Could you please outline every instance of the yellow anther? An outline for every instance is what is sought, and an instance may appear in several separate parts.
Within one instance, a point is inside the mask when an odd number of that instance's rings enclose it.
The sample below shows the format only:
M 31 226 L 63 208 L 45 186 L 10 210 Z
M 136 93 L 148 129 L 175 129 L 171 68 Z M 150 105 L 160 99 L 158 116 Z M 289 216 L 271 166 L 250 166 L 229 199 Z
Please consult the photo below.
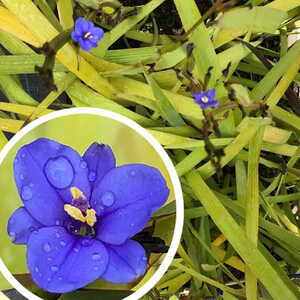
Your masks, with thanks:
M 74 200 L 75 199 L 84 198 L 84 196 L 80 189 L 79 189 L 75 187 L 71 187 L 70 190 L 71 193 Z
M 86 217 L 82 214 L 81 210 L 69 204 L 65 204 L 64 206 L 64 210 L 73 218 L 82 222 L 85 223 L 86 219 Z
M 86 214 L 86 218 L 85 216 L 86 221 L 89 226 L 93 227 L 97 220 L 96 218 L 96 214 L 94 209 L 87 209 Z
M 201 98 L 201 101 L 204 103 L 208 103 L 209 101 L 208 97 L 205 96 Z
M 87 39 L 91 37 L 92 37 L 92 36 L 91 32 L 87 32 L 84 36 L 85 39 Z

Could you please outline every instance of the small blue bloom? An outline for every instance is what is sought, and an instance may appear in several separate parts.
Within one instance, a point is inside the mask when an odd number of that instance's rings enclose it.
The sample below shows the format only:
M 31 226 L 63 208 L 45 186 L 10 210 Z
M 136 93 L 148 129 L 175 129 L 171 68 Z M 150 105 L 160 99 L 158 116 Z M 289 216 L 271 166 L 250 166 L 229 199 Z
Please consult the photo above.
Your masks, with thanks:
M 217 289 L 217 296 L 222 296 L 223 294 L 223 290 L 222 290 L 218 288 Z
M 85 19 L 81 17 L 76 20 L 74 30 L 71 35 L 73 41 L 80 43 L 81 48 L 86 51 L 92 50 L 90 49 L 92 48 L 96 48 L 98 44 L 99 41 L 103 38 L 104 34 L 104 32 L 102 28 L 98 27 L 95 26 L 93 22 L 85 20 Z
M 90 146 L 82 157 L 72 148 L 48 139 L 41 138 L 19 149 L 14 161 L 14 177 L 17 188 L 24 205 L 13 213 L 8 222 L 8 233 L 14 244 L 27 244 L 27 266 L 35 283 L 43 289 L 55 293 L 66 293 L 85 286 L 99 278 L 114 283 L 126 283 L 134 280 L 146 272 L 147 260 L 144 248 L 137 242 L 130 238 L 143 230 L 153 213 L 164 204 L 168 197 L 169 191 L 165 180 L 156 168 L 142 164 L 129 164 L 116 167 L 115 158 L 110 146 L 94 143 Z
M 219 105 L 219 101 L 215 100 L 215 97 L 216 93 L 215 89 L 211 89 L 202 93 L 196 92 L 194 92 L 195 102 L 200 105 L 200 106 L 203 110 L 211 107 L 215 107 Z

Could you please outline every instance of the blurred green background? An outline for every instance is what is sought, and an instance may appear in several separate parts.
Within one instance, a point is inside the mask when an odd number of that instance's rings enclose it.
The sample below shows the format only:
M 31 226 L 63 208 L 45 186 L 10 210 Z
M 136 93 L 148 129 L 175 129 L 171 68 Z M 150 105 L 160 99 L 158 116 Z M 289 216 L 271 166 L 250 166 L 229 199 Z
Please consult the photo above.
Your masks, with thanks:
M 150 143 L 132 129 L 121 123 L 108 118 L 95 115 L 81 114 L 61 117 L 51 120 L 39 126 L 21 138 L 6 157 L 0 167 L 0 189 L 1 193 L 0 228 L 0 255 L 6 265 L 12 274 L 28 273 L 25 256 L 26 247 L 21 245 L 14 245 L 11 241 L 6 230 L 8 219 L 15 209 L 22 205 L 22 204 L 15 185 L 13 175 L 13 160 L 18 149 L 25 144 L 29 143 L 38 138 L 45 137 L 52 139 L 72 147 L 82 155 L 91 143 L 96 142 L 102 143 L 110 145 L 116 157 L 117 165 L 121 165 L 131 163 L 144 163 L 158 168 L 162 173 L 171 191 L 168 202 L 174 200 L 174 194 L 169 174 L 162 160 Z M 8 289 L 11 285 L 0 275 L 0 290 Z

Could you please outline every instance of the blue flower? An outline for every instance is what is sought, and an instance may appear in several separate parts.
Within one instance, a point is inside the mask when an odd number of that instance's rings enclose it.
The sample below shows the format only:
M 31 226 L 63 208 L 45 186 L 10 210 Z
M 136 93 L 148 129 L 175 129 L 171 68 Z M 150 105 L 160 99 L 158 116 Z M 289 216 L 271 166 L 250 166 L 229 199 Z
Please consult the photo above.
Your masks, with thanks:
M 102 28 L 98 27 L 95 26 L 93 22 L 85 20 L 85 19 L 81 17 L 76 20 L 75 25 L 74 31 L 72 32 L 71 36 L 74 41 L 80 43 L 81 48 L 86 51 L 92 50 L 90 49 L 92 48 L 96 48 L 98 44 L 99 41 L 103 38 L 104 34 L 104 32 Z
M 129 164 L 116 167 L 115 158 L 110 146 L 93 143 L 81 157 L 74 149 L 51 140 L 42 138 L 20 148 L 14 160 L 14 176 L 16 185 L 24 206 L 17 209 L 10 218 L 8 224 L 8 232 L 14 243 L 27 245 L 27 266 L 35 283 L 43 289 L 55 293 L 65 293 L 82 287 L 100 278 L 113 283 L 124 283 L 132 281 L 145 273 L 147 264 L 145 249 L 138 242 L 129 239 L 143 230 L 153 213 L 164 204 L 168 197 L 169 191 L 165 180 L 156 168 L 141 164 Z
M 215 97 L 216 93 L 215 89 L 211 89 L 202 93 L 196 92 L 194 92 L 195 102 L 200 105 L 200 106 L 203 110 L 211 107 L 215 107 L 219 105 L 219 101 L 215 100 Z

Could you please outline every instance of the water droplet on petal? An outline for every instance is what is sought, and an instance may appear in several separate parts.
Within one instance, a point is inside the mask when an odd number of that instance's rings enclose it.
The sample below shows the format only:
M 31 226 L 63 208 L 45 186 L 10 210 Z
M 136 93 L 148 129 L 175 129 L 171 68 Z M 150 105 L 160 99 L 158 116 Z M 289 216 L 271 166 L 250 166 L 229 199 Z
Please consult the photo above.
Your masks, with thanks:
M 87 167 L 87 163 L 84 161 L 83 160 L 80 164 L 80 167 L 84 169 Z
M 101 201 L 104 206 L 109 207 L 113 205 L 115 201 L 115 197 L 113 193 L 111 192 L 105 192 L 101 197 Z
M 60 240 L 60 245 L 64 247 L 65 245 L 66 247 L 66 242 L 62 240 L 61 242 Z
M 22 153 L 21 156 L 21 158 L 25 158 L 26 154 L 25 156 L 25 153 Z
M 25 178 L 23 174 L 20 174 L 20 180 L 24 180 L 24 178 Z
M 98 271 L 99 269 L 100 268 L 96 266 L 94 267 L 93 268 L 94 271 Z
M 48 253 L 50 252 L 52 248 L 50 244 L 49 243 L 45 243 L 43 246 L 43 250 Z
M 85 247 L 89 246 L 91 244 L 92 240 L 90 239 L 82 239 L 81 241 L 81 245 Z
M 143 256 L 142 259 L 143 261 L 147 261 L 147 257 L 145 256 Z
M 89 173 L 89 174 L 88 178 L 90 182 L 94 182 L 96 179 L 96 173 L 92 171 Z
M 74 176 L 74 171 L 72 166 L 68 160 L 66 158 L 62 157 L 58 157 L 54 159 L 49 159 L 45 167 L 45 173 L 48 180 L 54 187 L 62 189 L 68 187 L 72 183 Z
M 79 249 L 77 248 L 72 249 L 74 250 L 74 252 L 78 253 L 79 251 Z
M 51 259 L 53 258 L 49 257 L 46 259 L 50 262 L 53 260 Z
M 55 265 L 54 265 L 50 267 L 51 271 L 56 272 L 58 269 L 59 268 Z
M 32 197 L 32 191 L 30 187 L 28 186 L 24 186 L 22 189 L 21 195 L 23 200 L 26 201 L 30 200 Z
M 130 172 L 130 176 L 135 177 L 136 173 L 134 170 L 131 170 Z
M 58 281 L 59 279 L 61 282 L 62 278 L 63 277 L 58 277 Z
M 135 223 L 131 223 L 130 226 L 133 227 L 135 226 Z
M 96 253 L 92 254 L 92 258 L 95 262 L 96 261 L 101 259 L 101 255 L 99 253 Z
M 32 188 L 35 186 L 33 185 L 35 184 L 31 183 L 28 185 Z
M 35 267 L 35 272 L 39 272 L 39 268 L 37 267 Z
M 55 223 L 57 226 L 60 225 L 60 221 L 58 220 L 57 219 Z
M 50 282 L 51 280 L 51 278 L 48 278 L 47 281 Z
M 14 163 L 18 163 L 19 162 L 18 158 L 15 158 L 14 161 Z
M 55 236 L 56 234 L 56 238 L 60 238 L 61 234 L 60 236 L 59 232 L 56 232 Z
M 16 237 L 16 233 L 12 231 L 10 233 L 9 231 L 9 236 L 11 237 L 12 243 L 14 241 Z

